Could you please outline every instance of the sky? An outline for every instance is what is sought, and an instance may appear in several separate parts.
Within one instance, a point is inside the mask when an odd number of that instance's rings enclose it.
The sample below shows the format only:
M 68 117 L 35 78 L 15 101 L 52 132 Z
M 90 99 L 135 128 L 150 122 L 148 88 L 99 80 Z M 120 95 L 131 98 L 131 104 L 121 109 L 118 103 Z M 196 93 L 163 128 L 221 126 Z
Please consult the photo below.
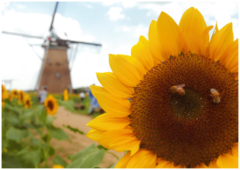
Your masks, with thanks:
M 217 24 L 220 29 L 229 22 L 233 22 L 234 39 L 239 38 L 239 2 L 229 0 L 227 1 L 171 1 L 151 2 L 125 1 L 73 2 L 59 2 L 54 24 L 55 31 L 60 35 L 67 33 L 69 39 L 88 42 L 101 43 L 103 47 L 98 47 L 82 45 L 78 45 L 75 61 L 70 62 L 72 84 L 73 88 L 84 87 L 88 86 L 92 84 L 100 85 L 96 76 L 96 72 L 111 72 L 108 59 L 108 54 L 123 54 L 130 55 L 132 47 L 138 42 L 140 35 L 145 36 L 148 40 L 148 32 L 149 26 L 152 20 L 157 20 L 161 11 L 168 13 L 175 21 L 178 25 L 184 11 L 193 6 L 201 12 L 208 26 Z M 16 89 L 20 90 L 34 90 L 36 87 L 37 79 L 39 75 L 44 52 L 41 46 L 44 40 L 23 37 L 5 34 L 1 34 L 1 46 L 0 50 L 1 60 L 1 75 L 2 83 L 6 80 L 12 79 L 12 85 L 6 84 L 8 90 Z M 2 8 L 1 17 L 1 30 L 5 31 L 45 37 L 50 33 L 48 31 L 50 26 L 52 15 L 56 2 L 18 2 L 6 2 Z M 76 45 L 68 50 L 68 56 L 72 58 Z M 32 50 L 29 44 L 35 45 Z

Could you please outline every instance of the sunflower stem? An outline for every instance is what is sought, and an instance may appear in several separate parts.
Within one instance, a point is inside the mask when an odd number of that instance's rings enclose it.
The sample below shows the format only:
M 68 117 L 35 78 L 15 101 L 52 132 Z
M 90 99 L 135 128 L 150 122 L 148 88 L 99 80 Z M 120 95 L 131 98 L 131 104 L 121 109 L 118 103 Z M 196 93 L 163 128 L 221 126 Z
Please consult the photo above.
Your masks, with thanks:
M 112 154 L 118 161 L 119 157 L 117 155 L 111 152 L 108 151 L 106 152 Z

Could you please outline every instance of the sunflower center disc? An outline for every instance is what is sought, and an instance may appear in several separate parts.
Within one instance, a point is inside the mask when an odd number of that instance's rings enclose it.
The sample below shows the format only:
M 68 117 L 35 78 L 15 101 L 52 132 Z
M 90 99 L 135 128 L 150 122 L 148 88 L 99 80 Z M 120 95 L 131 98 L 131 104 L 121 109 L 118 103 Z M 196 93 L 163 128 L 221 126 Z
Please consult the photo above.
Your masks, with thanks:
M 141 140 L 141 147 L 156 153 L 157 157 L 167 161 L 173 162 L 176 166 L 195 167 L 203 163 L 208 165 L 210 161 L 215 160 L 218 156 L 231 150 L 232 144 L 238 141 L 238 84 L 233 74 L 229 73 L 226 68 L 219 63 L 207 58 L 193 54 L 182 54 L 184 55 L 172 58 L 154 67 L 146 73 L 142 81 L 138 84 L 134 95 L 131 102 L 130 126 L 132 127 L 137 138 Z M 180 85 L 185 84 L 184 89 L 186 94 L 183 96 L 169 92 L 169 88 L 175 85 Z M 218 103 L 214 103 L 209 90 L 213 88 L 220 92 L 221 101 Z
M 171 102 L 171 106 L 172 112 L 180 118 L 190 119 L 198 119 L 198 118 L 203 112 L 205 106 L 205 102 L 203 97 L 198 93 L 188 88 L 184 88 L 185 90 L 185 94 L 186 95 L 182 96 L 177 93 L 173 94 L 172 97 Z
M 53 110 L 53 105 L 52 101 L 48 101 L 48 107 L 51 109 L 49 110 Z

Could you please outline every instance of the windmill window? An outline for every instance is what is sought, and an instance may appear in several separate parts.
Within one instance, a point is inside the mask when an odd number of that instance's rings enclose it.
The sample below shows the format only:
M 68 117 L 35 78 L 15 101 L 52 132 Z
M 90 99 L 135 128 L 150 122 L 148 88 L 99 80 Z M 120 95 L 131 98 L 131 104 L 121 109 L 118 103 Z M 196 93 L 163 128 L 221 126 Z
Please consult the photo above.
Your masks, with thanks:
M 58 71 L 56 74 L 57 79 L 58 78 L 60 77 L 60 73 Z

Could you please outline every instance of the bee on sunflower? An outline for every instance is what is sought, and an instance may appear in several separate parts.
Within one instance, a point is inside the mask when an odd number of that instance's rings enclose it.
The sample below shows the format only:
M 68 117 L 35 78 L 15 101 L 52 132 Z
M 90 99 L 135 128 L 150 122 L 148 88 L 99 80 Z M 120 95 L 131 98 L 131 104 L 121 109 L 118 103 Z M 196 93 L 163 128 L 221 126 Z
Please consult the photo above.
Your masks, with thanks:
M 31 99 L 29 94 L 25 94 L 24 97 L 24 103 L 23 101 L 24 105 L 24 108 L 30 108 L 32 104 Z
M 19 91 L 18 92 L 18 104 L 21 105 L 25 102 L 24 101 L 25 92 L 21 90 Z
M 66 88 L 63 93 L 63 100 L 65 101 L 69 100 L 68 90 Z
M 109 62 L 112 72 L 102 73 L 97 73 L 97 78 L 103 87 L 95 86 L 90 87 L 93 94 L 97 99 L 100 105 L 106 112 L 86 124 L 93 129 L 88 132 L 87 136 L 107 148 L 119 151 L 129 151 L 116 164 L 115 168 L 209 168 L 238 168 L 238 39 L 234 41 L 231 22 L 219 30 L 216 23 L 215 32 L 209 43 L 209 32 L 214 26 L 207 26 L 202 14 L 196 9 L 192 7 L 185 11 L 178 25 L 168 14 L 162 11 L 157 21 L 152 21 L 149 29 L 148 40 L 141 35 L 138 43 L 132 47 L 131 56 L 123 55 L 109 55 Z
M 58 107 L 57 100 L 51 95 L 50 95 L 45 99 L 44 103 L 44 107 L 45 106 L 47 111 L 47 115 L 51 115 L 53 116 L 57 113 Z

